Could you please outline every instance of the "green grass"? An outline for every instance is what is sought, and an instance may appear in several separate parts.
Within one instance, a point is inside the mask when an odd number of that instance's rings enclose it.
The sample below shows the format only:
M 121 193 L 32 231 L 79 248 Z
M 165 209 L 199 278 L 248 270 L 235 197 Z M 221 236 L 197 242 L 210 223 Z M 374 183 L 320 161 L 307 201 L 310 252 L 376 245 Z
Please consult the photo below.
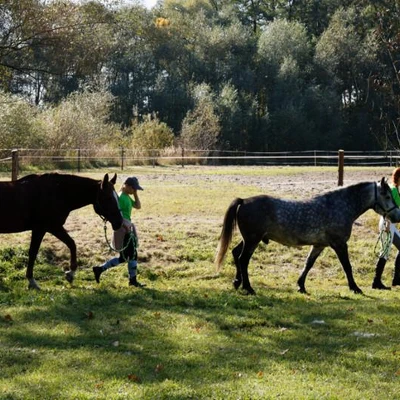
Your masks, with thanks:
M 126 171 L 123 175 L 138 175 L 146 191 L 140 192 L 143 208 L 133 216 L 140 233 L 139 279 L 147 285 L 145 289 L 128 288 L 126 265 L 120 266 L 104 273 L 100 285 L 95 284 L 90 268 L 111 256 L 104 242 L 102 223 L 90 207 L 73 212 L 67 222 L 67 228 L 77 242 L 80 270 L 72 287 L 63 279 L 62 269 L 68 265 L 68 254 L 62 244 L 46 236 L 35 269 L 35 275 L 42 288 L 40 292 L 28 291 L 24 276 L 29 233 L 0 236 L 0 399 L 344 399 L 399 399 L 400 361 L 400 335 L 398 324 L 399 289 L 386 292 L 370 290 L 375 262 L 374 248 L 377 236 L 377 215 L 370 211 L 357 221 L 349 245 L 355 279 L 366 295 L 356 295 L 349 291 L 343 272 L 333 252 L 327 249 L 318 260 L 306 283 L 309 295 L 297 294 L 296 282 L 307 254 L 307 248 L 287 248 L 273 243 L 259 247 L 251 261 L 249 274 L 257 296 L 246 296 L 230 286 L 235 271 L 229 254 L 220 275 L 215 273 L 213 261 L 224 211 L 234 197 L 260 193 L 265 184 L 278 187 L 272 180 L 316 183 L 315 173 L 322 173 L 335 186 L 336 175 L 333 169 L 304 168 L 293 174 L 290 168 L 233 168 L 230 174 L 228 168 L 142 168 Z M 389 284 L 394 255 L 394 249 L 383 279 Z M 287 196 L 291 193 L 284 186 L 273 194 Z M 368 181 L 372 171 L 359 171 Z M 390 171 L 377 171 L 388 177 Z M 346 170 L 345 179 L 352 175 Z

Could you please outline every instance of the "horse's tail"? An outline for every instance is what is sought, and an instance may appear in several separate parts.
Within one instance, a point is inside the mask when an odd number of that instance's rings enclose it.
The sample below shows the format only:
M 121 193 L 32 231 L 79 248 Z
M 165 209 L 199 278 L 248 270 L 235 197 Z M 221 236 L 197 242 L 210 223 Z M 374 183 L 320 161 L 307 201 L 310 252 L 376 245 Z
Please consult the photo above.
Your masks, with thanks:
M 237 210 L 239 206 L 243 203 L 243 199 L 237 198 L 232 201 L 225 214 L 222 229 L 220 238 L 215 259 L 215 264 L 218 270 L 219 270 L 224 259 L 233 235 L 237 222 Z

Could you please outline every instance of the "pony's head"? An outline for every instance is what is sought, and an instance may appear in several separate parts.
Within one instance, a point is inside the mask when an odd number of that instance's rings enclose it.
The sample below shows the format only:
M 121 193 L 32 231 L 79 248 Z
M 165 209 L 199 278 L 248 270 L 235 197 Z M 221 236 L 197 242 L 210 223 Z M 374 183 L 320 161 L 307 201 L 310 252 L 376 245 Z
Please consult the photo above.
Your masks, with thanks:
M 99 183 L 99 187 L 94 205 L 95 212 L 105 219 L 110 222 L 114 230 L 116 230 L 120 228 L 122 224 L 123 220 L 118 204 L 118 197 L 115 191 L 114 186 L 116 182 L 117 176 L 115 173 L 114 176 L 110 181 L 108 174 L 105 174 L 103 180 Z
M 391 189 L 388 184 L 384 177 L 380 182 L 381 183 L 377 183 L 377 188 L 375 196 L 375 211 L 386 218 L 387 218 L 393 223 L 400 222 L 400 208 L 396 204 L 394 198 L 393 198 Z

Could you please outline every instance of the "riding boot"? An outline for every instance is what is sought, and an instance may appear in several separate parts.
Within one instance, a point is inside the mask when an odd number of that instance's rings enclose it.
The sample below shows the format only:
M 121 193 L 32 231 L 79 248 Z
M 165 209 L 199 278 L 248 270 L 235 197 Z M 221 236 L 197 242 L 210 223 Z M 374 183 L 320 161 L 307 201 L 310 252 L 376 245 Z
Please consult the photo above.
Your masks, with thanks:
M 129 282 L 129 286 L 142 287 L 146 286 L 142 284 L 137 281 L 137 261 L 135 260 L 131 260 L 127 262 L 129 263 L 128 264 Z
M 129 278 L 129 286 L 134 286 L 140 288 L 145 287 L 145 285 L 137 281 L 137 277 L 135 276 Z
M 372 285 L 373 290 L 374 289 L 385 290 L 390 290 L 390 288 L 385 286 L 382 282 L 381 279 L 386 262 L 386 258 L 379 258 L 379 259 L 376 266 L 375 275 Z
M 116 257 L 109 260 L 102 265 L 100 266 L 96 266 L 92 268 L 95 278 L 96 282 L 99 283 L 100 281 L 100 275 L 106 270 L 115 266 L 119 265 L 120 261 L 118 257 Z
M 101 266 L 96 266 L 92 268 L 95 278 L 96 282 L 99 283 L 100 283 L 100 276 L 104 270 L 103 269 Z
M 394 276 L 393 277 L 392 286 L 400 286 L 400 252 L 398 252 L 398 253 L 395 260 Z

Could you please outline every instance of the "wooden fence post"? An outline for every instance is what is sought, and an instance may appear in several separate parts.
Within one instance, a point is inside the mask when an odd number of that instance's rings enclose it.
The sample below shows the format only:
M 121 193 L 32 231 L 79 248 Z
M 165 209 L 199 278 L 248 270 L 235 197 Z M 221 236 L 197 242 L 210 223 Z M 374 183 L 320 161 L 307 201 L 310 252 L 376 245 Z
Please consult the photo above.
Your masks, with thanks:
M 343 186 L 344 167 L 344 150 L 339 150 L 338 153 L 338 186 Z
M 77 163 L 77 167 L 78 173 L 81 172 L 81 150 L 79 147 L 77 150 L 77 159 L 78 157 Z
M 12 151 L 12 181 L 16 181 L 18 178 L 19 166 L 18 155 L 18 151 L 19 150 L 15 149 L 13 150 Z
M 125 170 L 124 169 L 124 147 L 121 146 L 121 171 Z

